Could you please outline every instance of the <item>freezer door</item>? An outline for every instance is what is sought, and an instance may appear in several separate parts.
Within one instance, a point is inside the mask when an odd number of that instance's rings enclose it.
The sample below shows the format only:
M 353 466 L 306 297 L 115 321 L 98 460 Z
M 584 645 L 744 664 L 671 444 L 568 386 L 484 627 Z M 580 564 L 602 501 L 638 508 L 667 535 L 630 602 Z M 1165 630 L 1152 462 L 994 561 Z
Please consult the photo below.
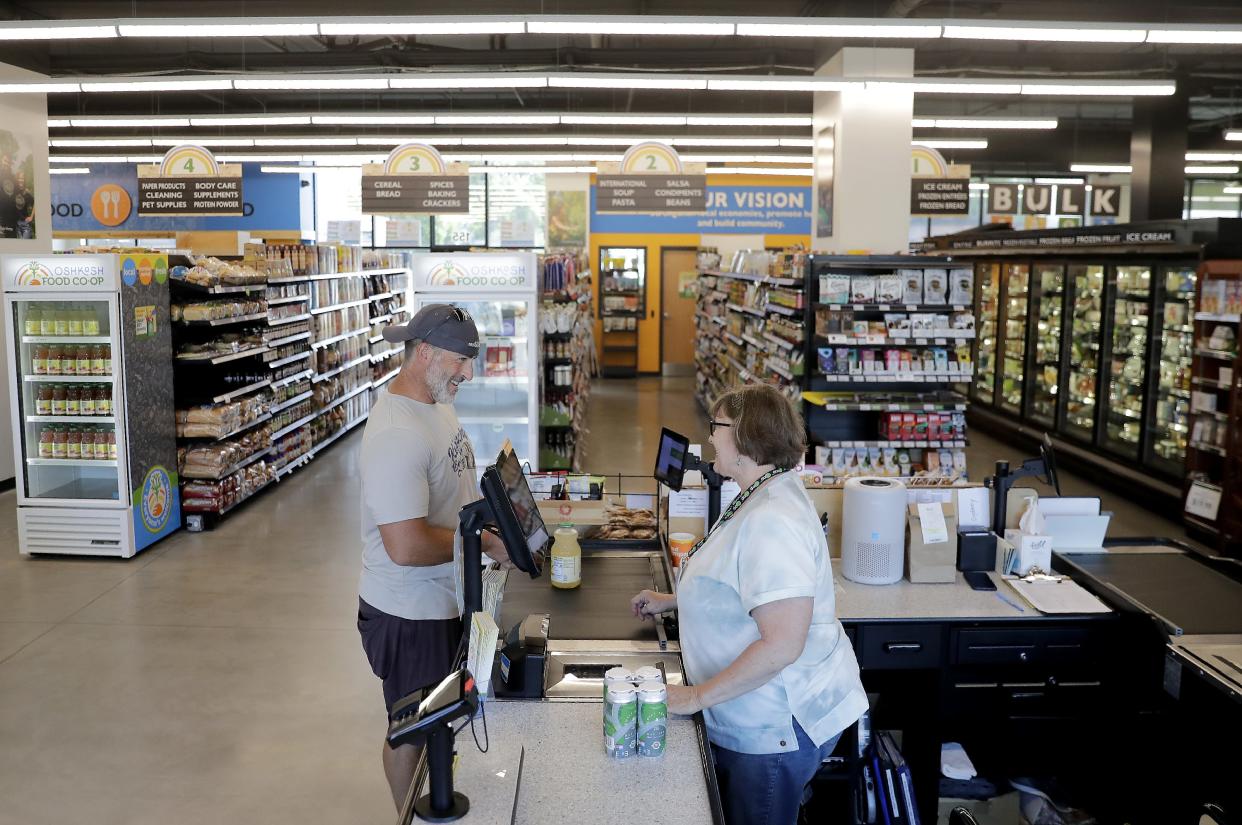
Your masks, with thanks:
M 1071 264 L 1067 269 L 1067 282 L 1071 290 L 1069 337 L 1067 344 L 1070 353 L 1065 393 L 1064 414 L 1061 431 L 1067 436 L 1086 443 L 1094 443 L 1102 336 L 1105 266 L 1097 264 Z
M 997 348 L 999 313 L 1000 263 L 986 262 L 976 265 L 976 279 L 979 285 L 977 350 L 976 355 L 977 374 L 973 386 L 974 400 L 991 406 L 995 400 L 995 389 L 997 370 Z
M 1194 340 L 1193 331 L 1195 304 L 1196 269 L 1188 265 L 1161 267 L 1158 283 L 1158 293 L 1161 332 L 1155 344 L 1151 413 L 1145 459 L 1147 465 L 1169 476 L 1181 478 L 1185 471 L 1185 454 L 1190 426 L 1189 415 L 1191 388 L 1190 382 Z
M 117 298 L 114 293 L 61 293 L 49 294 L 6 293 L 5 301 L 5 328 L 11 354 L 10 375 L 19 503 L 55 506 L 126 508 L 127 474 L 125 461 L 121 384 L 112 365 L 120 353 Z
M 1030 279 L 1030 265 L 1026 263 L 1007 263 L 1005 267 L 1005 287 L 1004 332 L 1000 408 L 1015 414 L 1021 413 L 1026 369 L 1026 350 Z
M 1147 265 L 1115 266 L 1113 280 L 1113 305 L 1108 376 L 1109 384 L 1105 414 L 1105 429 L 1102 444 L 1105 448 L 1130 458 L 1138 459 L 1142 437 L 1151 303 L 1151 267 Z
M 1030 376 L 1031 384 L 1027 417 L 1052 429 L 1056 424 L 1061 381 L 1062 343 L 1062 313 L 1065 291 L 1065 265 L 1040 263 L 1035 266 L 1034 275 L 1034 356 Z

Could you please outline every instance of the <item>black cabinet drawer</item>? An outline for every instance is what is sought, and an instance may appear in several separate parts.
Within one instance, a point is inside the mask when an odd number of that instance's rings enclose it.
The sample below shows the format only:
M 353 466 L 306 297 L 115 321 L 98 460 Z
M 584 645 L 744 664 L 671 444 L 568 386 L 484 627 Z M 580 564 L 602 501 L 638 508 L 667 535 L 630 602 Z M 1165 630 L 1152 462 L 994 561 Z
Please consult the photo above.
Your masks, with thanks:
M 1080 628 L 1006 628 L 1000 629 L 954 630 L 953 643 L 955 664 L 1068 664 L 1089 661 L 1093 654 L 1091 634 Z
M 859 652 L 859 665 L 865 669 L 887 669 L 938 668 L 941 663 L 941 629 L 938 625 L 915 624 L 895 624 L 891 625 L 872 625 L 860 629 L 861 645 L 855 645 Z

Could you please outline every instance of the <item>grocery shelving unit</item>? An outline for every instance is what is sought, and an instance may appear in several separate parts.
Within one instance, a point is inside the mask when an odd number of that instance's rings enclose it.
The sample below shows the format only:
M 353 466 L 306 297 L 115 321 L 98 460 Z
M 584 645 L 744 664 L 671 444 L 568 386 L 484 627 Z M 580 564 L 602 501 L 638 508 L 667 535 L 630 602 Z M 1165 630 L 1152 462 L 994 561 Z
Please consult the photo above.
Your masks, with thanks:
M 598 371 L 592 313 L 592 276 L 584 256 L 578 253 L 548 255 L 540 260 L 541 278 L 540 339 L 540 449 L 539 466 L 545 470 L 579 470 L 578 440 L 585 427 L 586 406 L 592 378 Z
M 943 258 L 906 256 L 815 256 L 811 258 L 811 286 L 815 295 L 812 336 L 807 346 L 807 360 L 813 364 L 802 395 L 808 432 L 808 462 L 824 466 L 828 478 L 838 482 L 849 476 L 880 475 L 953 479 L 965 476 L 965 387 L 975 378 L 971 353 L 976 335 L 971 268 Z
M 601 372 L 606 377 L 636 377 L 638 370 L 638 325 L 646 316 L 646 248 L 601 247 L 600 252 L 598 313 L 602 323 L 602 345 Z

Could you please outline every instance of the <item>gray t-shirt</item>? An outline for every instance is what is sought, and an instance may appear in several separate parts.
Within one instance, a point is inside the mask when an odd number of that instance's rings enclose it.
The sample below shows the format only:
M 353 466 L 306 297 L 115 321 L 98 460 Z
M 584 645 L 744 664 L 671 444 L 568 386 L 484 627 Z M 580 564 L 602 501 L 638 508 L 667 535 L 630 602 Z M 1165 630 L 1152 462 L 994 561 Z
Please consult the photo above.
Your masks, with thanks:
M 431 526 L 457 530 L 460 507 L 480 497 L 476 480 L 474 453 L 451 404 L 426 404 L 384 389 L 371 409 L 364 433 L 359 465 L 362 483 L 361 522 L 363 562 L 359 586 L 360 597 L 372 606 L 388 614 L 414 620 L 452 618 L 460 615 L 454 562 L 422 567 L 396 565 L 386 551 L 378 525 L 425 517 Z

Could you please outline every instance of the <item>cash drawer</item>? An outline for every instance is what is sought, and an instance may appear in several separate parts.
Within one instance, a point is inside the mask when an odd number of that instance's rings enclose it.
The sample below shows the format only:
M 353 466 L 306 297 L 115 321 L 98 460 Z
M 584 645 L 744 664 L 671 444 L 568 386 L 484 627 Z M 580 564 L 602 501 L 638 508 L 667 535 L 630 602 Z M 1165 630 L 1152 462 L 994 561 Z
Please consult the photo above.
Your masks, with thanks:
M 1086 662 L 1091 656 L 1091 637 L 1087 630 L 1078 628 L 1007 628 L 983 630 L 960 630 L 954 632 L 955 662 L 961 664 L 1066 664 Z
M 935 668 L 940 667 L 941 653 L 941 629 L 938 625 L 918 624 L 893 624 L 860 628 L 859 663 L 863 669 L 890 669 Z

